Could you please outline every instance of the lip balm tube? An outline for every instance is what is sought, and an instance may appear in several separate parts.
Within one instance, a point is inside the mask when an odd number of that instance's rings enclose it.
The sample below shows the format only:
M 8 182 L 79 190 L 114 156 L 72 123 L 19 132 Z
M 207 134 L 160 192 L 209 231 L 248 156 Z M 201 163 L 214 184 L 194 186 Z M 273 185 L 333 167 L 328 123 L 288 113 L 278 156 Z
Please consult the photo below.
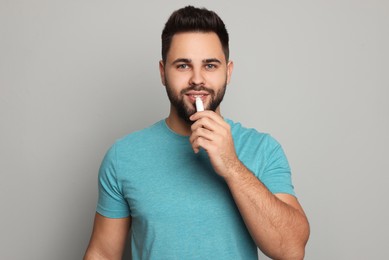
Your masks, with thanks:
M 197 112 L 204 111 L 204 108 L 203 103 L 200 97 L 196 97 L 196 101 L 195 105 L 196 103 L 196 108 Z

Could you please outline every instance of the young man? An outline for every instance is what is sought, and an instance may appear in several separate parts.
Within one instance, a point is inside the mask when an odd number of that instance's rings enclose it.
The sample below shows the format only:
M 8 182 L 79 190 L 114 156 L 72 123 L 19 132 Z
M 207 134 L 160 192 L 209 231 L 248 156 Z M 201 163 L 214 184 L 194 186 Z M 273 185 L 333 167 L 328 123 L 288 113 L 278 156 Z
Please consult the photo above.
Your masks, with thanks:
M 257 246 L 270 257 L 276 259 L 302 259 L 309 234 L 309 226 L 302 208 L 294 195 L 289 166 L 281 147 L 273 138 L 223 118 L 220 112 L 220 105 L 233 69 L 233 62 L 229 61 L 228 34 L 222 21 L 214 12 L 189 6 L 172 13 L 162 33 L 162 60 L 160 64 L 161 81 L 166 88 L 171 105 L 168 118 L 138 132 L 133 133 L 117 141 L 106 154 L 99 173 L 99 198 L 92 237 L 84 259 L 121 259 L 128 231 L 131 235 L 132 259 L 257 259 Z M 200 97 L 206 111 L 196 112 L 195 100 Z

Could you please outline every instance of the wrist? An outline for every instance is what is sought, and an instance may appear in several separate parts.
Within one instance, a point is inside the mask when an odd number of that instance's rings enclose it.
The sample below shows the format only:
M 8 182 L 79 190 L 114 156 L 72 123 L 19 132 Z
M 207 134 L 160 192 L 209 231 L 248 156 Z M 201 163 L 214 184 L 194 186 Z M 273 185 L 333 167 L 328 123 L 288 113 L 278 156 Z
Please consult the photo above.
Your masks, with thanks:
M 234 162 L 230 162 L 229 168 L 228 166 L 226 172 L 223 176 L 224 180 L 228 183 L 234 183 L 238 182 L 240 178 L 242 178 L 245 174 L 246 171 L 248 171 L 247 169 L 242 162 L 238 159 L 237 158 Z

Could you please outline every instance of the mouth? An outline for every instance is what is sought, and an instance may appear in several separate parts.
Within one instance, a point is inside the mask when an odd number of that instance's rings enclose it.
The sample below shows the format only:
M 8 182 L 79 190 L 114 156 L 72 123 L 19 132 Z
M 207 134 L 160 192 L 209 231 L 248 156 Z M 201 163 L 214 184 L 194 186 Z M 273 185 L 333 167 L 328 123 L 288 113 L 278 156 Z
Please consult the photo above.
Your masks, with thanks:
M 185 94 L 189 99 L 189 100 L 191 103 L 195 103 L 197 97 L 202 98 L 200 99 L 204 102 L 206 99 L 208 95 L 209 97 L 209 93 L 202 91 L 189 91 L 189 92 Z

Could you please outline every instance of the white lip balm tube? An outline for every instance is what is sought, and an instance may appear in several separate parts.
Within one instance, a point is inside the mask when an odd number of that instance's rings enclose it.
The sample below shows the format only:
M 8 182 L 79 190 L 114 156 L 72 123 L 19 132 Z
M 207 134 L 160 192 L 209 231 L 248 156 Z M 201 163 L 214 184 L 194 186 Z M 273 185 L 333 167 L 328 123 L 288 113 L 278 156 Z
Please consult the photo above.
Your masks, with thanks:
M 197 112 L 204 111 L 204 108 L 203 103 L 200 97 L 196 97 L 196 101 L 195 105 L 196 103 L 196 108 Z

